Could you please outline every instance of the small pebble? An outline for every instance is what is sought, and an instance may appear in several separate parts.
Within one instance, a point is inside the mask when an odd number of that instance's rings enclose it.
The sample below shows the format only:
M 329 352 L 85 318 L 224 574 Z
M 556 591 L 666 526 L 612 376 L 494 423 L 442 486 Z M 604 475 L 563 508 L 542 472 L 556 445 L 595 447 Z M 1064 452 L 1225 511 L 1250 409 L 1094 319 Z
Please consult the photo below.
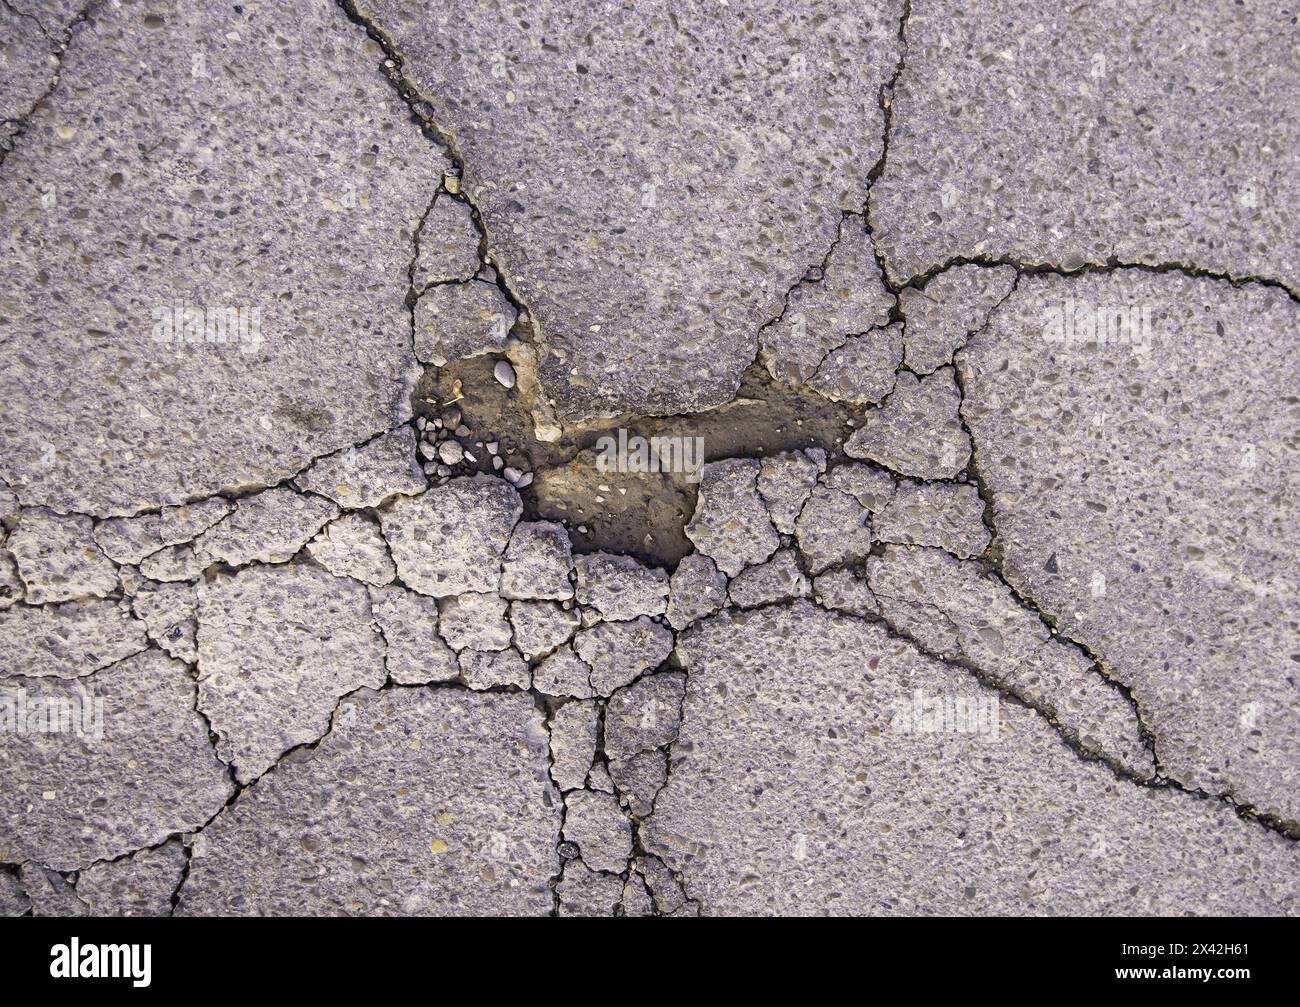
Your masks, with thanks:
M 473 455 L 470 451 L 466 450 L 463 453 L 464 461 L 471 463 L 476 463 L 477 460 L 475 455 Z
M 508 361 L 504 360 L 499 360 L 494 367 L 494 376 L 499 383 L 507 388 L 514 388 L 516 381 L 516 377 L 514 369 Z
M 438 449 L 433 445 L 426 442 L 422 442 L 419 447 L 419 452 L 422 457 L 426 459 L 433 459 Z
M 499 448 L 499 443 L 495 441 L 486 443 L 486 450 L 492 455 L 497 455 Z
M 432 462 L 426 462 L 423 466 L 423 470 L 426 476 L 435 475 L 438 466 Z
M 500 471 L 504 463 L 502 459 L 498 456 L 494 456 L 492 459 L 492 466 L 495 471 Z
M 462 424 L 456 427 L 454 433 L 455 431 L 456 436 L 465 438 L 469 436 L 471 432 L 469 428 L 466 425 Z
M 514 484 L 520 479 L 522 475 L 521 471 L 513 467 L 506 467 L 502 473 L 506 480 Z
M 438 448 L 438 456 L 442 462 L 448 465 L 455 465 L 462 461 L 464 454 L 462 447 L 457 441 L 448 439 L 440 444 Z
M 449 467 L 445 465 L 439 464 L 436 470 L 438 475 L 445 478 L 451 474 L 451 471 Z
M 531 471 L 523 474 L 515 483 L 516 488 L 521 489 L 529 485 L 533 482 L 534 475 Z
M 435 418 L 433 422 L 433 427 L 440 430 L 443 426 L 443 422 L 441 418 Z
M 416 418 L 416 426 L 418 430 L 423 431 L 425 430 L 427 423 L 427 419 L 422 416 Z

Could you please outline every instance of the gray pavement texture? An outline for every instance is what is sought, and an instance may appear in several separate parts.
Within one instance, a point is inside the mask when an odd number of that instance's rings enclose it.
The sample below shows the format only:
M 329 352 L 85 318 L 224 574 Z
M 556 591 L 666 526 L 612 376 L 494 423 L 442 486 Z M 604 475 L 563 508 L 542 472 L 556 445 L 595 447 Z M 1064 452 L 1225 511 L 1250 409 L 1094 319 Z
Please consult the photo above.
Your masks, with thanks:
M 1261 4 L 959 4 L 941 0 L 572 6 L 289 0 L 240 5 L 6 0 L 0 22 L 0 915 L 1300 915 L 1300 79 L 1294 11 Z

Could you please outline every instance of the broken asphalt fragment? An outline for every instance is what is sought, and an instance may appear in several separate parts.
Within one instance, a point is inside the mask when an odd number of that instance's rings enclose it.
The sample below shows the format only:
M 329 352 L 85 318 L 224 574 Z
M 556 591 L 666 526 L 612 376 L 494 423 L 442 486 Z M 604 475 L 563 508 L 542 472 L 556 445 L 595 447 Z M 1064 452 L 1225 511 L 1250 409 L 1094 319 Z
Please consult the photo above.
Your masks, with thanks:
M 545 657 L 570 640 L 579 628 L 580 618 L 575 610 L 566 610 L 554 602 L 514 600 L 509 605 L 509 618 L 512 626 L 514 643 L 528 660 Z
M 96 916 L 138 916 L 163 917 L 171 915 L 173 894 L 181 882 L 187 858 L 181 841 L 172 839 L 155 849 L 144 849 L 122 859 L 95 864 L 79 873 L 76 885 L 76 895 L 87 907 L 89 913 Z
M 685 676 L 677 672 L 665 672 L 644 677 L 631 685 L 616 691 L 610 698 L 605 715 L 604 749 L 611 760 L 624 759 L 668 744 L 677 737 L 682 699 L 685 692 Z
M 352 578 L 374 586 L 380 586 L 392 582 L 396 575 L 396 570 L 378 525 L 372 517 L 352 512 L 332 521 L 307 544 L 307 553 L 335 576 Z
M 130 601 L 131 612 L 144 621 L 149 638 L 171 656 L 190 664 L 197 662 L 197 621 L 196 617 L 197 599 L 195 585 L 187 583 L 146 583 L 135 592 Z
M 217 750 L 243 784 L 259 777 L 291 747 L 317 740 L 327 731 L 332 713 L 341 696 L 363 686 L 378 687 L 385 678 L 383 645 L 371 622 L 370 601 L 364 584 L 338 579 L 310 565 L 290 564 L 281 566 L 255 566 L 200 584 L 198 591 L 198 707 L 208 719 L 217 738 Z
M 564 795 L 565 816 L 562 835 L 564 840 L 577 844 L 584 864 L 595 870 L 619 873 L 625 871 L 633 849 L 631 824 L 621 810 L 615 796 L 586 790 L 574 790 Z
M 607 696 L 615 689 L 628 683 L 644 672 L 656 667 L 667 659 L 673 648 L 673 635 L 667 628 L 645 616 L 630 621 L 601 623 L 577 633 L 572 646 L 590 670 L 590 684 L 595 695 Z
M 472 690 L 484 690 L 499 687 L 512 687 L 518 689 L 527 689 L 530 684 L 530 670 L 527 664 L 512 646 L 498 651 L 462 650 L 458 656 L 461 681 Z
M 594 702 L 573 701 L 563 704 L 552 715 L 549 727 L 552 762 L 551 776 L 562 791 L 583 787 L 591 768 L 597 745 L 598 733 L 598 712 Z
M 670 577 L 662 570 L 642 564 L 632 557 L 605 553 L 591 553 L 575 557 L 576 583 L 576 598 L 579 604 L 593 606 L 606 620 L 626 620 L 661 615 L 666 611 Z
M 145 623 L 133 617 L 128 603 L 109 600 L 87 600 L 41 606 L 17 605 L 0 612 L 0 675 L 73 678 L 103 669 L 145 649 L 147 644 Z
M 439 632 L 453 650 L 460 651 L 468 648 L 483 651 L 500 651 L 510 645 L 513 630 L 506 618 L 507 602 L 495 594 L 472 592 L 464 592 L 457 596 L 442 599 L 439 603 Z
M 564 646 L 542 660 L 533 668 L 533 687 L 544 695 L 582 699 L 590 698 L 596 695 L 592 685 L 592 670 L 578 655 L 571 646 Z
M 781 534 L 792 534 L 799 514 L 820 474 L 826 470 L 826 455 L 824 450 L 815 448 L 804 451 L 800 450 L 787 452 L 762 459 L 757 482 L 758 493 L 766 506 L 771 522 Z
M 302 490 L 330 498 L 343 509 L 376 508 L 395 496 L 417 494 L 427 489 L 427 481 L 415 460 L 416 433 L 408 426 L 401 426 L 358 447 L 351 446 L 323 457 L 294 479 Z
M 94 529 L 94 538 L 104 553 L 112 560 L 120 564 L 139 564 L 147 557 L 165 547 L 191 541 L 227 516 L 236 505 L 221 497 L 210 497 L 190 504 L 163 508 L 159 513 L 109 519 L 98 523 Z
M 554 902 L 546 880 L 559 872 L 555 843 L 560 830 L 561 799 L 549 781 L 545 724 L 528 695 L 457 690 L 400 689 L 376 693 L 365 689 L 341 703 L 334 726 L 318 746 L 289 757 L 227 808 L 196 842 L 190 874 L 180 893 L 180 914 L 283 915 L 548 915 Z
M 502 557 L 513 529 L 523 511 L 518 493 L 508 482 L 484 475 L 452 479 L 417 496 L 400 497 L 380 514 L 380 521 L 400 577 L 412 589 L 434 597 L 449 597 L 465 591 L 493 592 L 499 589 Z
M 730 459 L 709 463 L 703 467 L 695 511 L 684 532 L 701 553 L 711 558 L 726 575 L 735 576 L 746 566 L 768 560 L 779 544 L 779 538 L 758 491 L 757 482 L 761 468 L 760 461 L 748 459 Z
M 859 335 L 851 335 L 839 346 L 827 354 L 808 383 L 810 387 L 832 401 L 863 405 L 875 405 L 884 400 L 894 388 L 896 372 L 903 359 L 902 323 L 872 329 Z
M 1016 270 L 1010 266 L 988 267 L 973 265 L 963 265 L 947 269 L 931 278 L 924 288 L 906 287 L 899 293 L 899 308 L 906 320 L 904 336 L 906 366 L 915 374 L 923 376 L 951 363 L 954 351 L 964 345 L 969 334 L 986 325 L 990 312 L 1009 294 L 1016 279 Z
M 443 366 L 450 362 L 484 354 L 505 352 L 508 335 L 515 322 L 516 312 L 495 284 L 475 280 L 466 283 L 439 285 L 426 290 L 420 297 L 415 308 L 415 353 L 422 362 Z
M 376 623 L 382 633 L 385 649 L 385 665 L 392 681 L 406 685 L 455 680 L 459 672 L 455 654 L 444 641 L 438 630 L 439 615 L 436 600 L 408 590 L 400 585 L 392 584 L 381 587 L 370 587 L 371 609 Z
M 0 689 L 8 699 L 21 690 L 29 712 L 38 704 L 67 711 L 72 731 L 54 732 L 0 731 L 0 772 L 7 783 L 0 790 L 0 861 L 14 863 L 31 859 L 58 870 L 72 870 L 159 843 L 172 834 L 198 829 L 219 811 L 233 790 L 226 768 L 212 751 L 205 722 L 195 710 L 195 685 L 184 665 L 157 651 L 149 651 L 75 682 L 48 678 L 6 679 Z
M 447 284 L 468 281 L 478 272 L 480 265 L 478 252 L 479 236 L 473 222 L 470 205 L 466 202 L 440 190 L 421 224 L 418 233 L 419 252 L 415 265 L 413 281 L 418 291 L 432 284 Z
M 573 597 L 574 591 L 569 577 L 574 565 L 568 532 L 563 525 L 555 522 L 520 522 L 515 527 L 503 557 L 502 596 L 512 599 L 549 599 L 563 601 Z
M 46 508 L 24 508 L 14 531 L 9 534 L 7 547 L 16 561 L 19 575 L 26 586 L 26 600 L 33 604 L 102 597 L 112 594 L 119 586 L 116 566 L 104 554 L 94 539 L 91 518 L 79 515 L 60 515 Z
M 920 380 L 907 371 L 899 372 L 894 390 L 880 407 L 868 413 L 863 425 L 844 444 L 845 453 L 854 458 L 869 459 L 901 474 L 923 479 L 953 478 L 967 465 L 971 450 L 970 439 L 963 427 L 958 412 L 961 396 L 951 368 L 943 368 Z
M 938 547 L 961 558 L 970 559 L 982 553 L 991 538 L 982 521 L 984 505 L 975 486 L 968 484 L 941 482 L 918 482 L 905 479 L 899 481 L 896 491 L 890 501 L 874 519 L 874 535 L 880 542 Z
M 870 551 L 872 542 L 870 516 L 868 511 L 853 495 L 828 486 L 820 485 L 814 488 L 796 523 L 795 538 L 810 573 L 816 575 L 832 566 L 862 560 Z
M 241 566 L 252 562 L 282 563 L 290 559 L 327 523 L 338 515 L 338 508 L 329 500 L 309 494 L 298 493 L 287 487 L 276 487 L 238 500 L 234 511 L 199 537 L 194 544 L 195 553 L 204 556 L 209 563 L 216 561 L 232 566 Z
M 791 290 L 782 315 L 760 332 L 760 358 L 773 378 L 791 383 L 810 382 L 831 354 L 859 335 L 887 323 L 893 300 L 883 282 L 870 240 L 860 216 L 847 215 L 841 220 L 837 241 L 814 279 L 805 279 Z M 888 374 L 884 394 L 892 384 L 893 372 L 901 360 L 901 345 L 890 347 L 883 344 L 865 347 L 856 362 L 872 370 Z
M 727 578 L 707 555 L 697 552 L 684 557 L 679 563 L 670 580 L 670 597 L 666 612 L 666 620 L 673 629 L 680 631 L 697 619 L 711 614 L 723 606 L 727 598 Z
M 764 563 L 749 567 L 732 579 L 729 586 L 729 597 L 734 606 L 746 608 L 809 596 L 811 585 L 799 565 L 798 555 L 794 549 L 785 548 L 777 551 L 771 559 Z
M 564 865 L 561 879 L 556 886 L 559 916 L 608 917 L 616 915 L 616 910 L 622 903 L 624 892 L 624 883 L 618 874 L 593 871 L 580 860 L 567 860 Z

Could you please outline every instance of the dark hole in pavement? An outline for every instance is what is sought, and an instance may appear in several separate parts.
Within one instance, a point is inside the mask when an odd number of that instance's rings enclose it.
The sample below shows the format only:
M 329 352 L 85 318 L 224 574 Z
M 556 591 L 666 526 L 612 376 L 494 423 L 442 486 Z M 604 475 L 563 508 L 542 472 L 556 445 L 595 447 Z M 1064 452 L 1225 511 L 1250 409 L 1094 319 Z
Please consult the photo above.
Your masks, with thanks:
M 605 435 L 616 437 L 621 427 L 630 437 L 702 438 L 703 458 L 762 457 L 797 448 L 822 447 L 832 462 L 841 458 L 843 442 L 860 423 L 867 409 L 829 401 L 815 392 L 774 381 L 761 364 L 755 363 L 744 372 L 736 398 L 724 405 L 698 413 L 662 417 L 624 416 L 593 423 L 549 443 L 536 440 L 529 405 L 517 386 L 508 390 L 494 378 L 493 368 L 501 356 L 485 355 L 427 369 L 415 392 L 415 412 L 431 423 L 435 417 L 460 421 L 470 432 L 458 439 L 476 460 L 453 467 L 453 475 L 495 471 L 486 444 L 496 441 L 503 466 L 535 474 L 532 483 L 521 489 L 526 519 L 564 521 L 577 552 L 608 550 L 637 556 L 640 560 L 671 569 L 693 548 L 683 531 L 694 509 L 697 487 L 684 472 L 601 472 L 597 465 L 597 442 Z

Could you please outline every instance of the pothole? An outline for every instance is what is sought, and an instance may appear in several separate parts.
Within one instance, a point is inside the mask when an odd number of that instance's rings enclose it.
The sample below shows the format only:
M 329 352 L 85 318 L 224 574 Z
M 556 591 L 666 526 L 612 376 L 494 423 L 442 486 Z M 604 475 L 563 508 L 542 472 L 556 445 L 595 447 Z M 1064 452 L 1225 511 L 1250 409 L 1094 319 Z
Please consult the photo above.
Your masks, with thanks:
M 428 430 L 441 421 L 432 443 L 454 440 L 473 458 L 454 465 L 421 456 L 421 461 L 433 463 L 432 477 L 484 473 L 523 475 L 524 484 L 519 486 L 527 519 L 564 521 L 576 552 L 606 550 L 630 554 L 646 562 L 671 569 L 694 548 L 683 532 L 695 506 L 698 475 L 673 464 L 670 471 L 601 470 L 600 460 L 609 436 L 615 444 L 670 438 L 681 444 L 692 438 L 683 457 L 690 461 L 764 456 L 799 448 L 822 447 L 832 461 L 842 457 L 842 444 L 862 420 L 868 409 L 831 401 L 810 390 L 778 383 L 757 363 L 747 369 L 733 401 L 698 413 L 660 417 L 624 415 L 566 431 L 555 441 L 538 440 L 523 379 L 508 389 L 493 374 L 502 355 L 483 355 L 427 369 L 415 392 L 415 408 Z

